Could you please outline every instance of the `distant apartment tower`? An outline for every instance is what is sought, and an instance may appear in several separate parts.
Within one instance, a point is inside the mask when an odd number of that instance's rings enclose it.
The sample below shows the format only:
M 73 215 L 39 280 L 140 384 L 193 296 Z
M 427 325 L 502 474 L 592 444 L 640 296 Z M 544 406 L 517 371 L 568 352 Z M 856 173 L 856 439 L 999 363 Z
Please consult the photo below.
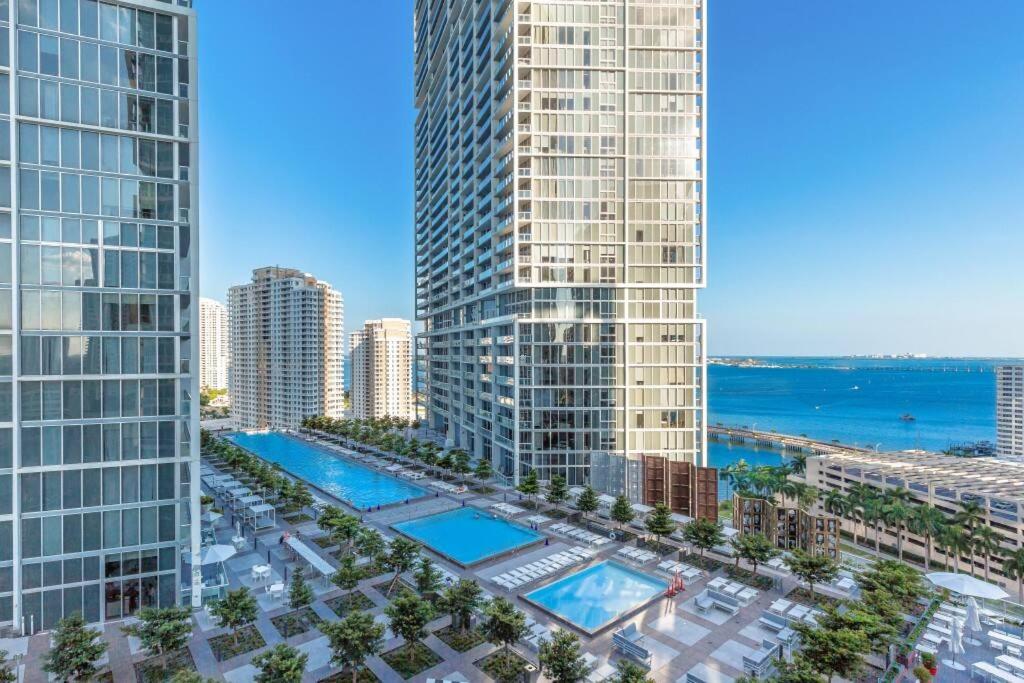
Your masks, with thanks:
M 88 622 L 118 622 L 148 607 L 170 607 L 187 600 L 193 574 L 182 559 L 200 548 L 199 487 L 198 127 L 196 17 L 189 0 L 171 3 L 146 0 L 17 2 L 0 0 L 0 90 L 0 488 L 0 631 L 5 635 L 53 629 L 60 619 L 79 613 Z
M 497 471 L 514 480 L 535 469 L 543 480 L 560 473 L 573 485 L 589 482 L 599 490 L 650 504 L 691 485 L 689 465 L 705 466 L 705 323 L 697 314 L 697 291 L 705 286 L 705 16 L 701 0 L 495 0 L 419 0 L 415 12 L 415 279 L 417 316 L 425 330 L 419 341 L 428 425 L 478 457 L 489 458 Z
M 219 389 L 227 389 L 230 352 L 230 338 L 227 308 L 220 302 L 207 298 L 200 298 L 200 388 Z
M 319 415 L 341 417 L 343 412 L 343 297 L 331 285 L 299 270 L 276 267 L 254 269 L 251 283 L 230 287 L 228 301 L 232 366 L 229 381 L 233 417 L 241 428 L 295 428 L 305 417 Z
M 1007 365 L 996 367 L 996 391 L 997 435 L 996 452 L 998 456 L 1024 456 L 1024 365 Z
M 366 321 L 364 329 L 351 333 L 350 338 L 350 352 L 352 372 L 351 389 L 352 410 L 355 417 L 362 419 L 378 418 L 388 416 L 414 420 L 416 417 L 412 392 L 412 340 L 410 321 L 393 318 Z

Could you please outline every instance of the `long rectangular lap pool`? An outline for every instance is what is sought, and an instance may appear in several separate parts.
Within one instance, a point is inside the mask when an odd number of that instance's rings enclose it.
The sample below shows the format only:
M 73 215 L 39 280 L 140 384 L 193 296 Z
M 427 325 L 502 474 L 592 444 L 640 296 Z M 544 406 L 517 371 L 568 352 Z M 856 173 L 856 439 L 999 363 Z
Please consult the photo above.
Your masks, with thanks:
M 359 509 L 364 509 L 398 503 L 426 496 L 424 489 L 356 463 L 347 461 L 327 450 L 282 433 L 270 432 L 266 433 L 238 433 L 228 436 L 230 440 L 267 461 L 279 464 L 285 471 L 342 500 Z
M 523 598 L 589 635 L 595 634 L 648 604 L 667 589 L 668 583 L 610 560 L 587 568 L 526 594 Z
M 490 513 L 470 508 L 458 508 L 449 511 L 394 524 L 392 528 L 432 549 L 439 554 L 467 567 L 538 542 L 543 539 L 542 535 L 522 526 L 497 517 Z

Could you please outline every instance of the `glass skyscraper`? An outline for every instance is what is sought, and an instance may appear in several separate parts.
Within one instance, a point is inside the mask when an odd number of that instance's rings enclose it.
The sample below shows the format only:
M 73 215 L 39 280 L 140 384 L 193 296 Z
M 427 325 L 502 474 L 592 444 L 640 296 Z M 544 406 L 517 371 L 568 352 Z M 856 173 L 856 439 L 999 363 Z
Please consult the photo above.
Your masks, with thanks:
M 417 317 L 425 326 L 418 345 L 428 424 L 514 481 L 533 468 L 543 480 L 560 473 L 573 485 L 589 483 L 602 491 L 692 512 L 700 468 L 705 464 L 705 323 L 697 314 L 697 291 L 705 286 L 705 18 L 701 0 L 501 0 L 418 0 L 415 12 L 415 216 Z
M 120 619 L 146 606 L 166 606 L 188 599 L 191 574 L 181 555 L 197 546 L 198 529 L 190 523 L 198 509 L 198 375 L 196 23 L 190 0 L 0 0 L 0 622 L 18 631 L 52 627 L 61 618 L 80 611 L 89 623 Z

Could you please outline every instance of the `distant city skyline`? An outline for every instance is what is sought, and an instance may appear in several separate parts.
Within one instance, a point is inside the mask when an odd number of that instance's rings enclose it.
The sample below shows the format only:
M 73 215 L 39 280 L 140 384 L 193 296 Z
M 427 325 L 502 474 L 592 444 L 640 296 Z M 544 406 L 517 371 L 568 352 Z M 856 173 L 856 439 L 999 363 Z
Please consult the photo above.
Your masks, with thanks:
M 767 6 L 715 4 L 708 10 L 713 87 L 709 92 L 709 282 L 699 310 L 710 320 L 710 355 L 833 355 L 911 352 L 950 356 L 1024 357 L 1024 311 L 1020 306 L 1024 210 L 1014 197 L 1024 178 L 1019 160 L 1024 152 L 1024 94 L 1018 84 L 1024 53 L 1009 26 L 1024 26 L 1024 5 L 1000 0 L 965 25 L 961 6 L 951 2 L 886 5 L 810 5 L 792 0 Z M 313 272 L 344 292 L 351 328 L 376 317 L 413 317 L 411 1 L 319 7 L 315 24 L 280 25 L 273 12 L 237 12 L 241 0 L 224 0 L 204 7 L 205 33 L 219 39 L 204 46 L 203 109 L 202 295 L 225 302 L 228 285 L 244 280 L 252 269 L 277 263 Z M 307 114 L 328 114 L 331 125 L 279 126 L 297 115 L 297 98 L 262 98 L 263 106 L 243 110 L 248 125 L 237 126 L 241 100 L 261 92 L 269 78 L 287 79 L 293 92 L 318 92 Z M 267 36 L 266 50 L 254 52 L 242 44 L 254 35 Z M 390 26 L 386 33 L 356 30 L 366 26 Z

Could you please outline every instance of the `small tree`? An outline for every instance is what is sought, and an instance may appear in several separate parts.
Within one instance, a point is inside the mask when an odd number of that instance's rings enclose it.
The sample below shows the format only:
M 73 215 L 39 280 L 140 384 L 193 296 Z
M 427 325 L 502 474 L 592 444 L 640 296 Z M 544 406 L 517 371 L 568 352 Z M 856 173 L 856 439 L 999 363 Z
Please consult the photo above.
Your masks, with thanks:
M 382 646 L 385 629 L 383 625 L 376 623 L 373 617 L 365 612 L 353 611 L 340 621 L 323 623 L 318 627 L 327 636 L 332 653 L 332 664 L 351 671 L 353 683 L 358 683 L 358 676 L 369 657 L 379 654 Z
M 423 595 L 436 594 L 441 585 L 441 574 L 431 560 L 426 557 L 421 557 L 417 568 L 414 574 L 414 577 L 417 590 Z
M 676 528 L 676 524 L 671 517 L 671 511 L 665 503 L 660 502 L 655 505 L 654 509 L 650 514 L 645 521 L 645 526 L 648 532 L 654 534 L 656 538 L 656 542 L 660 545 L 660 538 L 671 534 Z
M 536 470 L 532 469 L 521 480 L 519 484 L 516 488 L 519 492 L 527 496 L 527 499 L 532 502 L 533 498 L 540 490 L 540 484 Z
M 619 524 L 620 529 L 626 524 L 630 523 L 636 516 L 633 506 L 627 497 L 623 495 L 619 495 L 612 506 L 610 512 L 611 519 Z
M 648 676 L 646 670 L 628 659 L 619 659 L 617 672 L 611 683 L 655 683 L 653 679 Z
M 43 670 L 52 674 L 59 680 L 90 680 L 96 673 L 95 662 L 108 650 L 108 644 L 102 640 L 102 633 L 98 630 L 87 627 L 82 616 L 77 612 L 59 621 L 53 633 L 53 646 L 45 656 Z
M 401 574 L 411 570 L 414 566 L 419 557 L 420 547 L 417 543 L 403 537 L 397 537 L 392 540 L 388 549 L 381 559 L 387 569 L 396 572 L 387 590 L 388 597 L 397 584 Z
M 837 630 L 819 628 L 800 622 L 793 625 L 801 639 L 800 657 L 806 660 L 812 670 L 825 674 L 829 683 L 836 674 L 847 680 L 855 680 L 865 668 L 864 655 L 870 650 L 871 644 L 866 634 L 858 630 L 841 629 Z
M 684 540 L 699 550 L 699 554 L 702 558 L 705 551 L 723 543 L 725 539 L 721 525 L 710 520 L 700 518 L 694 520 L 683 529 Z
M 585 520 L 588 513 L 595 512 L 599 506 L 598 498 L 596 492 L 588 485 L 580 494 L 576 502 L 576 507 L 583 515 Z
M 758 565 L 767 562 L 782 553 L 765 535 L 758 533 L 747 533 L 735 537 L 731 543 L 736 556 L 737 567 L 740 559 L 744 559 L 752 565 L 753 572 L 756 576 Z
M 566 630 L 558 630 L 550 640 L 542 642 L 539 652 L 539 659 L 542 673 L 554 683 L 578 683 L 584 680 L 590 672 L 590 667 L 582 657 L 580 642 L 576 635 Z
M 774 683 L 823 683 L 823 677 L 817 673 L 810 662 L 804 657 L 798 654 L 791 662 L 782 661 L 777 666 L 777 671 L 776 675 L 773 679 Z
M 381 534 L 377 531 L 369 527 L 364 527 L 357 538 L 355 545 L 358 554 L 363 557 L 369 557 L 375 559 L 379 558 L 385 551 L 385 542 Z
M 493 469 L 490 460 L 487 458 L 481 458 L 477 463 L 475 468 L 474 475 L 483 483 L 490 479 L 493 475 Z
M 300 508 L 311 506 L 314 502 L 314 498 L 305 483 L 298 481 L 292 486 L 289 499 L 292 504 Z
M 526 632 L 525 616 L 521 611 L 517 610 L 511 602 L 504 598 L 499 597 L 490 601 L 484 611 L 485 618 L 483 625 L 483 633 L 487 641 L 499 646 L 504 650 L 522 638 Z
M 785 564 L 796 577 L 807 583 L 809 592 L 813 595 L 815 584 L 828 583 L 835 579 L 838 574 L 839 566 L 836 562 L 826 555 L 812 555 L 796 548 L 790 556 L 784 559 Z
M 209 679 L 203 676 L 199 673 L 195 671 L 186 669 L 180 669 L 174 673 L 169 680 L 169 683 L 216 683 L 215 679 Z
M 564 502 L 568 497 L 568 489 L 565 478 L 555 473 L 551 478 L 546 497 L 546 501 L 554 506 L 557 511 L 560 504 Z
M 309 655 L 294 648 L 284 643 L 280 643 L 274 647 L 261 653 L 252 659 L 252 665 L 260 670 L 254 679 L 258 683 L 301 683 L 305 668 Z
M 363 570 L 356 563 L 356 559 L 351 555 L 346 555 L 341 560 L 338 568 L 330 578 L 333 584 L 347 593 L 351 593 L 358 585 L 359 581 L 363 578 L 364 574 Z
M 392 632 L 404 639 L 409 646 L 407 652 L 410 664 L 415 653 L 414 644 L 418 644 L 427 634 L 426 627 L 435 615 L 432 605 L 418 596 L 408 591 L 404 591 L 392 601 L 384 611 L 389 618 Z
M 149 607 L 144 607 L 138 613 L 139 622 L 121 628 L 125 634 L 139 638 L 143 646 L 160 658 L 162 668 L 164 665 L 164 656 L 168 653 L 185 647 L 191 635 L 192 628 L 191 617 L 191 609 L 186 607 L 170 607 L 161 609 Z
M 451 628 L 464 632 L 469 629 L 472 612 L 480 605 L 482 591 L 479 585 L 473 580 L 462 578 L 456 583 L 446 588 L 441 597 L 440 604 L 441 609 L 451 615 Z
M 461 449 L 457 449 L 452 452 L 452 471 L 461 477 L 463 477 L 471 471 L 470 464 L 470 455 L 465 451 Z
M 289 597 L 290 606 L 294 609 L 298 609 L 306 606 L 312 603 L 315 597 L 312 589 L 305 580 L 301 570 L 297 570 L 293 574 L 290 588 Z
M 5 650 L 0 649 L 0 683 L 16 683 L 18 680 L 18 675 L 16 671 L 11 668 L 11 664 L 8 659 L 9 653 Z
M 217 619 L 218 625 L 231 631 L 234 643 L 237 644 L 239 629 L 255 621 L 258 607 L 256 600 L 250 593 L 248 589 L 244 586 L 236 590 L 228 592 L 224 598 L 214 603 L 209 611 Z

